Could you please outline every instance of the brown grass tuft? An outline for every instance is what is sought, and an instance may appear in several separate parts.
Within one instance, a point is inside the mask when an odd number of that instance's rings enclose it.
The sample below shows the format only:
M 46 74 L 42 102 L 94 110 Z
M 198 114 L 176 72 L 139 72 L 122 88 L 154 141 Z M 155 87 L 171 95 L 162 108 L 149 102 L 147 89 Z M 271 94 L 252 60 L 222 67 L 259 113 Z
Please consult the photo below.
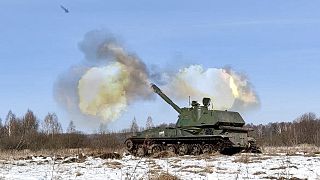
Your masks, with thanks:
M 253 175 L 257 175 L 266 174 L 266 173 L 262 171 L 258 171 L 254 173 L 253 174 Z
M 286 169 L 288 167 L 283 166 L 279 166 L 281 167 L 270 168 L 270 170 L 277 170 Z
M 245 164 L 249 163 L 252 163 L 252 161 L 249 155 L 245 154 L 242 154 L 232 162 L 239 163 L 247 163 Z
M 122 164 L 120 162 L 114 161 L 109 161 L 111 162 L 107 162 L 103 163 L 103 165 L 107 165 L 107 167 L 114 169 L 118 169 L 122 168 Z
M 151 178 L 153 180 L 179 180 L 179 178 L 173 175 L 166 173 L 161 173 L 161 174 L 155 177 Z
M 77 173 L 76 171 L 76 177 L 79 176 L 84 175 L 82 173 L 78 171 Z

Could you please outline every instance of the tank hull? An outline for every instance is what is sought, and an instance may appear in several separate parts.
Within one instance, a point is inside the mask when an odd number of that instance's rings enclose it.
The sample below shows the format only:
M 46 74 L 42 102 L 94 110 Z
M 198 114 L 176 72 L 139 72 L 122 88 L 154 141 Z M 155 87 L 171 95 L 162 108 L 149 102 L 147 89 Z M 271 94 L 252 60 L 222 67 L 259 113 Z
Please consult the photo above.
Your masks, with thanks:
M 196 155 L 208 153 L 213 153 L 218 152 L 222 154 L 231 155 L 241 152 L 248 152 L 259 153 L 260 151 L 255 145 L 254 141 L 250 141 L 245 145 L 237 145 L 232 142 L 229 137 L 225 136 L 215 135 L 206 135 L 202 136 L 192 136 L 170 137 L 152 137 L 148 138 L 140 137 L 132 137 L 127 139 L 125 143 L 127 149 L 132 155 L 139 156 L 149 156 L 160 152 L 161 151 L 170 151 L 178 155 Z

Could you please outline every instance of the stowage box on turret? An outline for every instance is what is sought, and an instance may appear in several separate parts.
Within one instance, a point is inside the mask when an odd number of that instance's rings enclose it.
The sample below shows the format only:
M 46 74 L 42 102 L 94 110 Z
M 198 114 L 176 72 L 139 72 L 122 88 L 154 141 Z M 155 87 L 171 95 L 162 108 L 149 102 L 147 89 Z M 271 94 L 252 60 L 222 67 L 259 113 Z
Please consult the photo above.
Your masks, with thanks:
M 248 136 L 248 132 L 253 130 L 252 129 L 243 127 L 246 123 L 238 112 L 214 110 L 209 110 L 210 102 L 210 98 L 203 98 L 202 107 L 197 101 L 192 101 L 190 108 L 181 108 L 174 103 L 154 84 L 151 84 L 152 89 L 165 101 L 175 109 L 179 113 L 179 117 L 175 127 L 157 128 L 150 129 L 137 133 L 125 141 L 126 148 L 131 154 L 139 156 L 144 156 L 160 152 L 164 150 L 173 152 L 180 155 L 184 155 L 188 154 L 197 155 L 204 153 L 220 152 L 220 153 L 229 155 L 240 152 L 246 152 L 259 153 L 260 151 L 256 144 L 254 139 Z

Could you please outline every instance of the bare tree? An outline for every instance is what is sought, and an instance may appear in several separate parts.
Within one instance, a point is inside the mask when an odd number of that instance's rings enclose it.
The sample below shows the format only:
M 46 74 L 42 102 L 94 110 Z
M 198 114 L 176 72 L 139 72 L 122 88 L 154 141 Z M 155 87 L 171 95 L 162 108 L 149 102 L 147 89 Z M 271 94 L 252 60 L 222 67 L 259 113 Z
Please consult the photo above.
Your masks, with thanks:
M 67 130 L 67 133 L 75 133 L 76 132 L 76 128 L 73 121 L 71 120 L 69 123 Z
M 37 133 L 38 128 L 39 124 L 36 117 L 32 111 L 30 110 L 28 110 L 24 116 L 22 120 L 23 127 L 24 133 L 24 134 L 28 135 L 32 135 L 36 133 Z
M 139 128 L 138 124 L 137 123 L 135 116 L 134 119 L 132 121 L 130 128 L 130 132 L 134 133 L 138 132 Z
M 4 136 L 4 127 L 2 123 L 2 119 L 0 117 L 0 138 Z
M 36 117 L 32 111 L 30 110 L 28 110 L 25 115 L 24 115 L 20 121 L 12 121 L 15 122 L 10 124 L 13 125 L 11 129 L 16 129 L 13 131 L 16 136 L 19 135 L 20 140 L 16 148 L 29 148 L 33 142 L 36 137 L 38 128 L 38 122 Z M 19 133 L 16 132 L 19 131 Z
M 107 125 L 103 123 L 100 123 L 99 128 L 99 133 L 102 134 L 106 134 L 107 132 Z
M 152 117 L 150 116 L 148 116 L 146 123 L 146 129 L 150 129 L 154 127 L 153 120 L 152 122 Z
M 61 125 L 58 121 L 58 118 L 56 114 L 54 113 L 48 113 L 44 120 L 43 126 L 43 130 L 47 135 L 51 135 L 52 137 L 52 138 L 57 134 L 62 133 L 62 129 Z
M 12 123 L 17 120 L 16 119 L 15 113 L 14 115 L 10 109 L 6 117 L 5 124 L 5 125 L 9 138 L 12 134 Z

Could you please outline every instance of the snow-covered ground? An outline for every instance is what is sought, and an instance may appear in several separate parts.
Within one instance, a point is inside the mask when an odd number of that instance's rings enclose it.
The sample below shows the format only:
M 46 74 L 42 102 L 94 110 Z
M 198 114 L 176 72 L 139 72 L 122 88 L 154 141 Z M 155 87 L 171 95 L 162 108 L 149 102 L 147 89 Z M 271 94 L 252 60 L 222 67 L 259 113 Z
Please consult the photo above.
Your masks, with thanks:
M 158 176 L 162 173 L 168 173 L 181 179 L 273 179 L 285 178 L 316 179 L 320 179 L 320 155 L 307 156 L 300 154 L 291 155 L 279 154 L 268 155 L 264 154 L 237 154 L 239 155 L 229 156 L 220 155 L 212 156 L 205 155 L 198 157 L 190 156 L 163 158 L 138 158 L 131 156 L 125 156 L 121 159 L 104 159 L 88 157 L 81 160 L 73 158 L 34 157 L 23 160 L 0 160 L 0 179 L 98 179 L 151 179 Z

